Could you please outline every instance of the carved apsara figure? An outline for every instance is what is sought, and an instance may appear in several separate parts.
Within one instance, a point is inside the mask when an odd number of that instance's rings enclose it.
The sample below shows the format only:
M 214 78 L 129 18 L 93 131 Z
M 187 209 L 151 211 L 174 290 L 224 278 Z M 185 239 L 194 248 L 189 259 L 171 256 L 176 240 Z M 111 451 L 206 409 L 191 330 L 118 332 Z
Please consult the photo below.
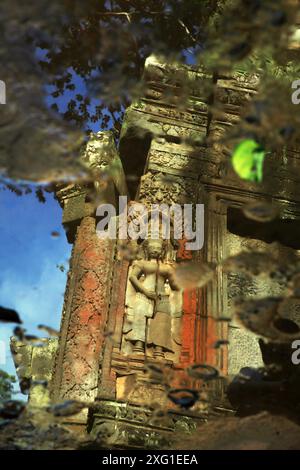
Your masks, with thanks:
M 164 253 L 164 244 L 163 240 L 157 239 L 147 239 L 143 243 L 146 255 L 146 259 L 138 260 L 134 261 L 129 277 L 129 281 L 134 290 L 134 296 L 130 310 L 127 316 L 123 331 L 126 341 L 130 341 L 133 347 L 132 350 L 137 353 L 143 353 L 146 347 L 152 347 L 154 357 L 164 357 L 165 352 L 174 352 L 174 348 L 172 344 L 172 317 L 170 297 L 171 292 L 180 290 L 176 284 L 173 277 L 173 268 L 171 264 L 162 261 Z

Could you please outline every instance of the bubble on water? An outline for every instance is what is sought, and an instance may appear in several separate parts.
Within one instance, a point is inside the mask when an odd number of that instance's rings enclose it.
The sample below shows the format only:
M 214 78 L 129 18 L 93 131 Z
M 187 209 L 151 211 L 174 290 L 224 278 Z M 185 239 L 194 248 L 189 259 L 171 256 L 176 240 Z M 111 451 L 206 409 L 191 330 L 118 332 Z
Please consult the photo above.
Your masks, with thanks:
M 187 262 L 178 264 L 174 271 L 174 278 L 177 285 L 182 289 L 191 289 L 204 287 L 206 284 L 212 280 L 215 272 L 215 267 L 212 263 L 211 265 L 205 263 Z
M 275 219 L 279 215 L 279 211 L 277 207 L 272 204 L 264 202 L 257 202 L 245 205 L 242 209 L 246 217 L 252 220 L 260 222 L 269 222 Z
M 39 324 L 37 328 L 41 330 L 43 330 L 50 336 L 54 337 L 58 337 L 59 335 L 59 331 L 56 330 L 51 327 L 45 325 Z
M 204 364 L 195 364 L 187 368 L 187 371 L 190 376 L 196 379 L 200 379 L 206 381 L 213 380 L 219 377 L 219 371 L 214 367 L 210 365 Z
M 199 398 L 199 393 L 198 391 L 186 388 L 178 388 L 174 389 L 171 389 L 168 393 L 167 395 L 170 400 L 175 404 L 184 409 L 186 409 L 190 408 L 196 403 Z

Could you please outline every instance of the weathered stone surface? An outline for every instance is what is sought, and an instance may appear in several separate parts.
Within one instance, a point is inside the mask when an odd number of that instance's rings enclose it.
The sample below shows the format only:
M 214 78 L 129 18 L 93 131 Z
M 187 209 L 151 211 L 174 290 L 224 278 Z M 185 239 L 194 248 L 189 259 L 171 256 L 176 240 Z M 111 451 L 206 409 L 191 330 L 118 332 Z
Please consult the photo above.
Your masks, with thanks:
M 85 149 L 81 156 L 81 160 L 84 167 L 86 167 L 93 177 L 94 184 L 95 184 L 98 191 L 101 191 L 101 198 L 103 202 L 110 202 L 115 204 L 115 199 L 111 200 L 111 197 L 109 193 L 109 186 L 115 186 L 117 192 L 121 195 L 127 195 L 127 189 L 124 172 L 120 158 L 116 148 L 112 132 L 107 131 L 105 132 L 101 131 L 96 133 L 91 133 Z M 105 177 L 107 184 L 103 195 L 103 189 L 101 189 L 101 177 Z
M 228 347 L 228 374 L 233 375 L 238 374 L 241 368 L 246 367 L 262 367 L 263 363 L 258 341 L 258 337 L 252 333 L 233 326 L 229 326 L 228 335 L 229 346 Z
M 29 394 L 29 404 L 33 407 L 44 407 L 48 405 L 50 401 L 48 385 L 52 378 L 53 369 L 55 356 L 58 344 L 57 338 L 42 338 L 41 341 L 42 346 L 35 346 L 24 343 L 20 341 L 15 337 L 11 337 L 11 349 L 19 381 L 20 381 L 21 391 Z
M 114 244 L 113 240 L 99 240 L 95 231 L 95 220 L 91 217 L 86 217 L 82 221 L 78 230 L 73 252 L 69 275 L 62 321 L 62 325 L 52 387 L 54 401 L 72 398 L 92 403 L 97 394 L 98 375 L 100 367 L 101 351 L 103 346 L 105 325 L 106 325 L 109 302 Z M 76 420 L 85 419 L 83 413 L 76 416 Z
M 127 196 L 128 192 L 124 172 L 121 161 L 116 148 L 112 133 L 108 131 L 103 131 L 95 133 L 91 133 L 90 138 L 83 150 L 79 160 L 83 173 L 81 182 L 57 185 L 56 188 L 56 196 L 63 210 L 63 219 L 62 221 L 67 232 L 68 240 L 73 244 L 75 235 L 74 233 L 82 218 L 86 216 L 94 216 L 98 205 L 108 203 L 117 206 L 117 195 Z
M 106 445 L 126 448 L 138 448 L 143 449 L 147 448 L 160 449 L 167 448 L 174 435 L 174 431 L 189 433 L 196 428 L 195 420 L 176 413 L 172 413 L 167 414 L 162 417 L 155 415 L 155 410 L 142 406 L 106 401 L 97 402 L 97 407 L 94 414 L 94 423 L 91 437 L 101 439 Z M 198 417 L 197 422 L 204 422 L 205 418 Z M 118 425 L 114 425 L 117 419 Z

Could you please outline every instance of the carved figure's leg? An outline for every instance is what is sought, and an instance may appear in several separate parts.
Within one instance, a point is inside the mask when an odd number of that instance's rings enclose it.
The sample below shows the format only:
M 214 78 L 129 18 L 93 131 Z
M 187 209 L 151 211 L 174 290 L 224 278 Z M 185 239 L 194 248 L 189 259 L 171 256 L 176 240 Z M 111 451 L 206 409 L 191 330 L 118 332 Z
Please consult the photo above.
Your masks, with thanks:
M 142 341 L 136 341 L 133 347 L 133 352 L 138 353 L 144 353 L 145 349 L 145 343 Z
M 155 358 L 163 358 L 165 357 L 163 348 L 160 346 L 154 346 L 154 353 L 153 353 Z

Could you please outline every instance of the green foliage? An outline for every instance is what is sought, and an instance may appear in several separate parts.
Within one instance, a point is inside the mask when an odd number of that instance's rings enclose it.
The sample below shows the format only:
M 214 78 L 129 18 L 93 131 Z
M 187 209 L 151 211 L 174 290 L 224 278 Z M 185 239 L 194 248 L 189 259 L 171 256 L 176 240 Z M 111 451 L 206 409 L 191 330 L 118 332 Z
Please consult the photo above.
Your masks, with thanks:
M 10 375 L 4 371 L 0 369 L 0 400 L 6 400 L 11 399 L 12 395 L 13 387 L 13 383 L 17 382 L 16 381 L 15 377 Z
M 35 44 L 46 51 L 46 57 L 40 62 L 49 79 L 49 83 L 54 87 L 52 95 L 56 101 L 66 92 L 74 90 L 72 71 L 81 77 L 88 87 L 85 96 L 76 94 L 67 102 L 67 109 L 62 112 L 64 118 L 81 126 L 89 122 L 99 122 L 102 129 L 110 128 L 113 124 L 115 131 L 119 133 L 124 110 L 140 91 L 140 83 L 146 58 L 153 53 L 158 55 L 162 54 L 167 58 L 183 60 L 183 51 L 192 50 L 199 50 L 205 41 L 208 20 L 219 12 L 225 0 L 134 0 L 130 1 L 118 0 L 111 1 L 103 0 L 69 1 L 65 0 L 64 4 L 66 23 L 59 33 L 48 37 L 44 35 L 42 41 L 36 40 Z M 91 98 L 96 98 L 98 102 L 96 107 L 91 106 Z M 55 103 L 53 107 L 54 112 L 60 107 Z
M 261 182 L 263 178 L 263 166 L 265 155 L 265 150 L 255 141 L 251 139 L 247 139 L 242 142 L 236 146 L 232 155 L 232 164 L 235 171 L 241 178 L 250 181 Z
M 79 170 L 75 161 L 85 136 L 80 131 L 89 132 L 90 123 L 96 123 L 99 130 L 112 129 L 118 139 L 126 107 L 144 92 L 141 78 L 143 74 L 145 61 L 152 53 L 169 63 L 175 60 L 194 65 L 212 77 L 207 88 L 205 83 L 202 99 L 208 104 L 208 115 L 225 111 L 214 94 L 214 83 L 237 75 L 240 70 L 246 74 L 239 80 L 249 87 L 249 104 L 253 103 L 251 115 L 257 122 L 242 119 L 234 133 L 238 142 L 250 135 L 273 151 L 277 151 L 284 146 L 297 144 L 300 139 L 300 119 L 291 100 L 291 82 L 300 75 L 299 51 L 295 34 L 298 6 L 294 0 L 88 0 L 41 0 L 20 6 L 19 0 L 1 0 L 8 5 L 0 10 L 2 29 L 1 63 L 14 62 L 12 67 L 6 67 L 1 78 L 8 83 L 11 95 L 18 97 L 18 118 L 8 104 L 2 112 L 7 113 L 4 122 L 13 123 L 1 133 L 2 166 L 8 170 L 7 176 L 32 181 L 52 181 L 64 175 L 76 176 Z M 40 86 L 50 85 L 53 100 L 51 113 L 41 102 L 38 111 L 36 105 L 41 99 Z M 81 131 L 72 130 L 69 123 L 75 123 Z M 174 76 L 174 83 L 177 87 L 181 77 Z M 230 97 L 234 107 L 236 97 Z M 227 134 L 221 140 L 226 145 Z M 25 136 L 19 136 L 20 127 Z M 17 146 L 10 145 L 15 141 L 19 142 Z M 247 83 L 252 73 L 255 77 Z M 33 61 L 33 54 L 40 59 Z M 41 192 L 36 195 L 42 200 Z
M 257 49 L 248 57 L 237 66 L 238 70 L 248 74 L 259 73 L 263 77 L 269 80 L 270 78 L 279 79 L 283 82 L 287 82 L 289 86 L 293 80 L 298 79 L 300 75 L 300 63 L 292 60 L 287 54 L 284 58 L 283 50 L 281 53 L 281 62 L 278 61 L 276 55 L 271 47 L 266 47 L 263 49 Z

